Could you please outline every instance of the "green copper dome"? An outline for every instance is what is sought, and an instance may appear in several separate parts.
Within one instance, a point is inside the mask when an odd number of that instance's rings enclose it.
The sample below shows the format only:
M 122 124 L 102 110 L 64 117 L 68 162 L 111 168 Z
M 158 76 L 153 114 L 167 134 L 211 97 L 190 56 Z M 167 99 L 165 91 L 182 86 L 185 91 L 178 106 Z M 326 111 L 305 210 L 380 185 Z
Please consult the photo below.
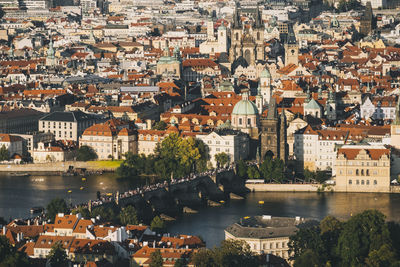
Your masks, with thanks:
M 258 110 L 257 107 L 252 101 L 248 100 L 241 100 L 234 106 L 233 110 L 232 115 L 256 115 L 258 114 Z
M 260 74 L 260 78 L 271 78 L 271 75 L 268 69 L 266 67 Z

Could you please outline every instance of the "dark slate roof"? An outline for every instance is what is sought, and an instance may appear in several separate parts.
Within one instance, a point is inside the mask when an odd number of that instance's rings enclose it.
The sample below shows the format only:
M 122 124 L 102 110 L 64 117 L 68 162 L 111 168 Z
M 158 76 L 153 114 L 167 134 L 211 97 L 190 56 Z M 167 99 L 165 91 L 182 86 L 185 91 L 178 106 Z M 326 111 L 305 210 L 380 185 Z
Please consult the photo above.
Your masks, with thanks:
M 318 222 L 314 220 L 307 219 L 301 218 L 298 221 L 296 218 L 282 217 L 272 217 L 268 219 L 260 216 L 256 216 L 248 218 L 242 219 L 240 223 L 236 223 L 226 228 L 225 231 L 231 234 L 237 238 L 250 238 L 263 239 L 279 237 L 288 237 L 292 235 L 300 228 L 313 226 L 318 224 Z
M 0 120 L 6 119 L 8 120 L 19 119 L 23 117 L 37 116 L 37 118 L 43 114 L 45 113 L 41 112 L 40 112 L 36 110 L 24 108 L 20 109 L 16 109 L 9 111 L 4 111 L 0 112 Z
M 45 116 L 40 119 L 42 121 L 56 121 L 71 122 L 75 122 L 87 120 L 94 119 L 94 115 L 87 114 L 81 111 L 74 111 L 68 112 L 56 111 Z

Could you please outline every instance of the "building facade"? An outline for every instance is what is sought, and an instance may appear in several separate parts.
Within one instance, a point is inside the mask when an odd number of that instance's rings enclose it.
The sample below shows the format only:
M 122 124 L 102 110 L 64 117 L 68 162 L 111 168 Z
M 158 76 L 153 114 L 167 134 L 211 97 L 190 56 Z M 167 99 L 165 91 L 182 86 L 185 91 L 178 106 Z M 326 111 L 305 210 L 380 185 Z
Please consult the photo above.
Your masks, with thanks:
M 70 112 L 54 112 L 47 115 L 43 117 L 39 120 L 39 128 L 38 126 L 40 132 L 50 132 L 54 134 L 55 140 L 59 140 L 72 141 L 78 142 L 79 138 L 86 129 L 97 122 L 97 118 L 95 116 L 79 111 L 74 111 Z
M 222 130 L 217 132 L 212 132 L 206 135 L 197 135 L 196 138 L 202 140 L 207 147 L 208 152 L 210 161 L 215 168 L 218 165 L 215 159 L 215 155 L 221 153 L 226 153 L 229 157 L 229 162 L 235 162 L 241 159 L 246 159 L 249 154 L 249 139 L 247 135 L 243 133 L 238 131 L 226 130 Z
M 236 9 L 234 14 L 233 23 L 231 31 L 231 43 L 229 51 L 230 61 L 232 63 L 241 56 L 246 60 L 249 65 L 255 65 L 258 60 L 265 60 L 264 39 L 264 25 L 260 11 L 258 8 L 248 8 L 244 9 Z M 241 14 L 245 14 L 253 18 L 253 22 L 249 28 L 241 22 Z
M 382 146 L 345 145 L 338 150 L 335 166 L 336 172 L 336 186 L 335 190 L 349 192 L 390 192 L 390 150 Z
M 107 123 L 93 125 L 86 129 L 80 138 L 79 142 L 80 146 L 86 145 L 91 147 L 96 152 L 98 159 L 104 160 L 109 159 L 122 159 L 126 153 L 130 152 L 136 155 L 138 151 L 137 136 L 137 132 L 134 130 L 126 128 L 119 129 L 113 126 L 106 122 Z

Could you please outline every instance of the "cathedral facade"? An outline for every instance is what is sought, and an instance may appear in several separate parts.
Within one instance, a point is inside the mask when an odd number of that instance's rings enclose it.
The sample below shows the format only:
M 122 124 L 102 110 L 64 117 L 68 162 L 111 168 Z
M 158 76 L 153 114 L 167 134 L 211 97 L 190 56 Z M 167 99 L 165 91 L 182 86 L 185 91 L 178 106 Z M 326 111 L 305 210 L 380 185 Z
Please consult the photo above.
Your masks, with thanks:
M 254 9 L 247 8 L 249 9 L 236 9 L 234 14 L 232 27 L 231 32 L 230 41 L 231 39 L 231 45 L 229 50 L 230 62 L 233 63 L 237 58 L 242 57 L 246 60 L 249 65 L 255 65 L 258 60 L 265 60 L 264 35 L 264 25 L 261 14 L 258 8 Z M 242 23 L 241 16 L 243 13 L 250 19 L 247 21 Z

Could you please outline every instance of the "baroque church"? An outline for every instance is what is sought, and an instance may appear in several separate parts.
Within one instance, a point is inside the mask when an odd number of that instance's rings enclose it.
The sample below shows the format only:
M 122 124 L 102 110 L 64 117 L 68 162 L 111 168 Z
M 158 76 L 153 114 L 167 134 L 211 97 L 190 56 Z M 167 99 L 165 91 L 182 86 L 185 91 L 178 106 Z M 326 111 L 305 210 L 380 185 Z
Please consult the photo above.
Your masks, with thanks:
M 258 8 L 237 8 L 234 14 L 232 27 L 231 32 L 231 45 L 229 50 L 230 60 L 231 63 L 240 57 L 243 57 L 247 61 L 248 65 L 254 65 L 259 60 L 265 60 L 264 35 L 264 25 L 260 11 Z M 240 18 L 241 14 L 245 14 L 252 19 L 243 23 Z

